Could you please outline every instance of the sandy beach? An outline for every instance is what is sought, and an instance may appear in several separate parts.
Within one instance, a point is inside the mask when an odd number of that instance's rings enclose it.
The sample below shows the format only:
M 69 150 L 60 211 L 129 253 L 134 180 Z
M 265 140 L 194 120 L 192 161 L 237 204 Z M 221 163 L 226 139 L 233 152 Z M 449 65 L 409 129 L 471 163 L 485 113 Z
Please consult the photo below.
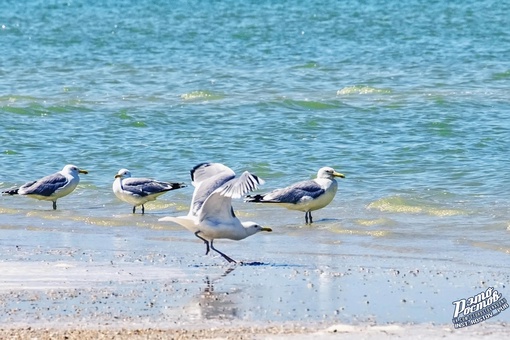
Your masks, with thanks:
M 179 227 L 170 226 L 162 228 L 155 223 L 153 227 L 107 228 L 94 226 L 82 229 L 65 226 L 61 229 L 51 227 L 3 229 L 4 237 L 0 247 L 5 259 L 0 264 L 2 275 L 0 282 L 0 339 L 190 339 L 194 338 L 269 339 L 303 338 L 338 339 L 358 338 L 369 339 L 393 338 L 502 339 L 510 334 L 507 328 L 510 312 L 505 310 L 501 314 L 479 324 L 456 330 L 451 322 L 453 311 L 452 301 L 473 295 L 490 287 L 496 287 L 504 297 L 508 274 L 494 266 L 474 263 L 469 259 L 438 258 L 432 254 L 393 254 L 383 248 L 364 254 L 359 252 L 355 243 L 341 242 L 327 229 L 284 227 L 271 235 L 247 239 L 242 242 L 218 241 L 216 246 L 238 260 L 238 264 L 228 264 L 219 256 L 204 256 L 204 245 Z M 153 222 L 158 216 L 148 215 L 144 220 Z M 347 241 L 353 236 L 342 236 Z M 377 242 L 376 237 L 366 241 Z M 306 244 L 299 239 L 308 239 Z
M 326 328 L 310 327 L 295 325 L 264 326 L 254 327 L 216 327 L 197 329 L 118 329 L 106 330 L 72 329 L 68 330 L 47 328 L 43 329 L 22 328 L 6 329 L 0 330 L 0 337 L 11 339 L 82 339 L 86 340 L 91 339 L 292 339 L 367 339 L 405 339 L 409 338 L 426 339 L 500 339 L 508 337 L 508 331 L 503 323 L 499 325 L 481 325 L 468 331 L 455 331 L 446 326 L 421 325 L 405 326 L 399 325 L 377 326 L 369 326 L 333 325 Z

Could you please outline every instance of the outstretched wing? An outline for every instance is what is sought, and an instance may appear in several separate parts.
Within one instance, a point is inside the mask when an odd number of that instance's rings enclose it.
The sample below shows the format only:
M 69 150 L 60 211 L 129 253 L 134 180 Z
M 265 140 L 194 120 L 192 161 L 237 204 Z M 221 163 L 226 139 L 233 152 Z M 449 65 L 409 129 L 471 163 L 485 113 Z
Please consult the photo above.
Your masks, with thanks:
M 191 170 L 191 176 L 192 182 L 195 187 L 190 208 L 190 211 L 188 215 L 197 216 L 200 209 L 209 196 L 216 190 L 224 185 L 231 180 L 235 178 L 235 173 L 229 168 L 219 163 L 203 163 L 198 165 Z
M 192 182 L 195 187 L 205 180 L 207 180 L 221 173 L 227 173 L 235 177 L 234 171 L 228 167 L 220 163 L 201 163 L 194 167 L 190 172 Z
M 264 184 L 264 180 L 253 174 L 247 171 L 245 171 L 240 177 L 234 180 L 231 180 L 224 184 L 219 190 L 221 195 L 233 198 L 239 198 L 245 195 L 245 194 L 258 188 L 258 186 Z
M 231 202 L 233 198 L 224 196 L 220 192 L 215 192 L 207 198 L 199 212 L 199 223 L 206 219 L 209 219 L 217 223 L 222 223 L 228 224 L 228 221 L 230 221 L 236 217 L 233 210 Z
M 231 203 L 232 198 L 240 198 L 248 192 L 256 189 L 258 185 L 263 183 L 263 180 L 255 175 L 245 171 L 239 178 L 231 177 L 228 180 L 228 176 L 223 177 L 223 184 L 220 186 L 209 195 L 203 204 L 199 212 L 199 221 L 203 221 L 205 219 L 210 219 L 218 221 L 225 221 L 235 218 L 235 216 Z

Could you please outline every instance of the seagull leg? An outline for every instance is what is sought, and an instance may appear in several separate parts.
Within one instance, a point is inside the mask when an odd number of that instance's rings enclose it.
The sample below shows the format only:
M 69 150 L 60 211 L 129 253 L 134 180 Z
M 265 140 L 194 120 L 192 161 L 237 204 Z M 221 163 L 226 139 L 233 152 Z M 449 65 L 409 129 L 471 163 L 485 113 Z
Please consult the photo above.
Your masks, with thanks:
M 53 201 L 53 210 L 57 210 L 57 206 L 56 201 Z
M 135 214 L 136 208 L 136 206 L 133 206 L 133 208 L 132 213 Z
M 311 224 L 313 223 L 312 218 L 311 211 L 307 211 L 306 213 L 305 211 L 305 223 L 307 224 Z
M 142 214 L 144 214 L 144 205 L 142 203 Z
M 210 242 L 198 235 L 200 232 L 201 231 L 197 231 L 195 234 L 195 236 L 202 240 L 206 245 L 206 254 L 204 255 L 208 255 L 208 254 L 210 250 L 209 243 Z M 211 243 L 212 245 L 212 242 Z
M 225 259 L 230 263 L 237 263 L 237 262 L 225 254 L 221 252 L 215 248 L 214 248 L 213 244 L 213 240 L 211 240 L 211 248 L 218 253 Z

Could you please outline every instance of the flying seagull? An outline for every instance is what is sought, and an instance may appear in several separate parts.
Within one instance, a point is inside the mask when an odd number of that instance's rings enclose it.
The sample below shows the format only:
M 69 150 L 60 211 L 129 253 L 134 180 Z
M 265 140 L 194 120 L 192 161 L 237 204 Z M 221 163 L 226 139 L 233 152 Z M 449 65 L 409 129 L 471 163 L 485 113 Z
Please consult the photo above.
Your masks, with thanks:
M 15 187 L 2 192 L 5 194 L 12 195 L 21 195 L 41 200 L 52 201 L 54 210 L 58 209 L 57 208 L 56 200 L 73 192 L 79 183 L 80 179 L 79 174 L 87 174 L 88 172 L 79 168 L 72 164 L 68 164 L 60 171 L 51 175 L 46 176 L 38 180 L 25 183 L 25 184 L 18 188 Z
M 271 228 L 265 228 L 254 222 L 241 222 L 236 216 L 231 204 L 232 198 L 239 198 L 265 182 L 255 175 L 246 171 L 237 178 L 233 170 L 220 163 L 202 163 L 191 169 L 191 178 L 195 189 L 193 195 L 189 213 L 185 216 L 160 218 L 159 221 L 170 221 L 182 225 L 193 233 L 206 244 L 206 256 L 211 248 L 229 262 L 237 262 L 214 247 L 213 243 L 214 239 L 222 239 L 241 240 L 256 233 L 263 231 L 271 232 Z
M 133 214 L 135 213 L 136 207 L 141 205 L 142 209 L 142 214 L 144 214 L 144 204 L 150 201 L 156 200 L 157 197 L 169 191 L 185 187 L 187 186 L 183 183 L 172 183 L 159 181 L 146 178 L 132 178 L 129 170 L 125 169 L 120 169 L 114 177 L 114 180 L 112 188 L 115 195 L 123 201 L 133 205 Z
M 284 207 L 288 209 L 301 211 L 305 212 L 305 224 L 313 224 L 311 212 L 326 207 L 333 199 L 337 191 L 337 182 L 334 177 L 346 178 L 343 174 L 336 172 L 332 167 L 324 167 L 318 170 L 317 179 L 301 181 L 284 188 L 277 189 L 266 194 L 248 195 L 245 200 L 247 202 L 266 203 L 270 203 Z

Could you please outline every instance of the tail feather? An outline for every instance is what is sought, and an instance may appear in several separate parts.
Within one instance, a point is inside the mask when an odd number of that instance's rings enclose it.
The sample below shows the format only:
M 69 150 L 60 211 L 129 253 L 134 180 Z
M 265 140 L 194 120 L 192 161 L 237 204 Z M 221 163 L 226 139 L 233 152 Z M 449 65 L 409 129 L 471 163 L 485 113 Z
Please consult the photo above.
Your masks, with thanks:
M 12 188 L 6 190 L 2 192 L 3 194 L 12 195 L 17 195 L 19 190 L 19 188 L 14 188 L 16 187 Z
M 172 190 L 183 188 L 188 186 L 187 185 L 183 183 L 170 183 L 170 184 L 172 188 Z
M 193 232 L 197 231 L 198 230 L 193 217 L 187 216 L 178 216 L 174 217 L 172 216 L 169 216 L 158 219 L 158 221 L 171 222 L 178 224 L 184 227 Z
M 246 196 L 244 201 L 247 202 L 264 202 L 264 195 L 258 194 L 254 195 L 248 195 Z

